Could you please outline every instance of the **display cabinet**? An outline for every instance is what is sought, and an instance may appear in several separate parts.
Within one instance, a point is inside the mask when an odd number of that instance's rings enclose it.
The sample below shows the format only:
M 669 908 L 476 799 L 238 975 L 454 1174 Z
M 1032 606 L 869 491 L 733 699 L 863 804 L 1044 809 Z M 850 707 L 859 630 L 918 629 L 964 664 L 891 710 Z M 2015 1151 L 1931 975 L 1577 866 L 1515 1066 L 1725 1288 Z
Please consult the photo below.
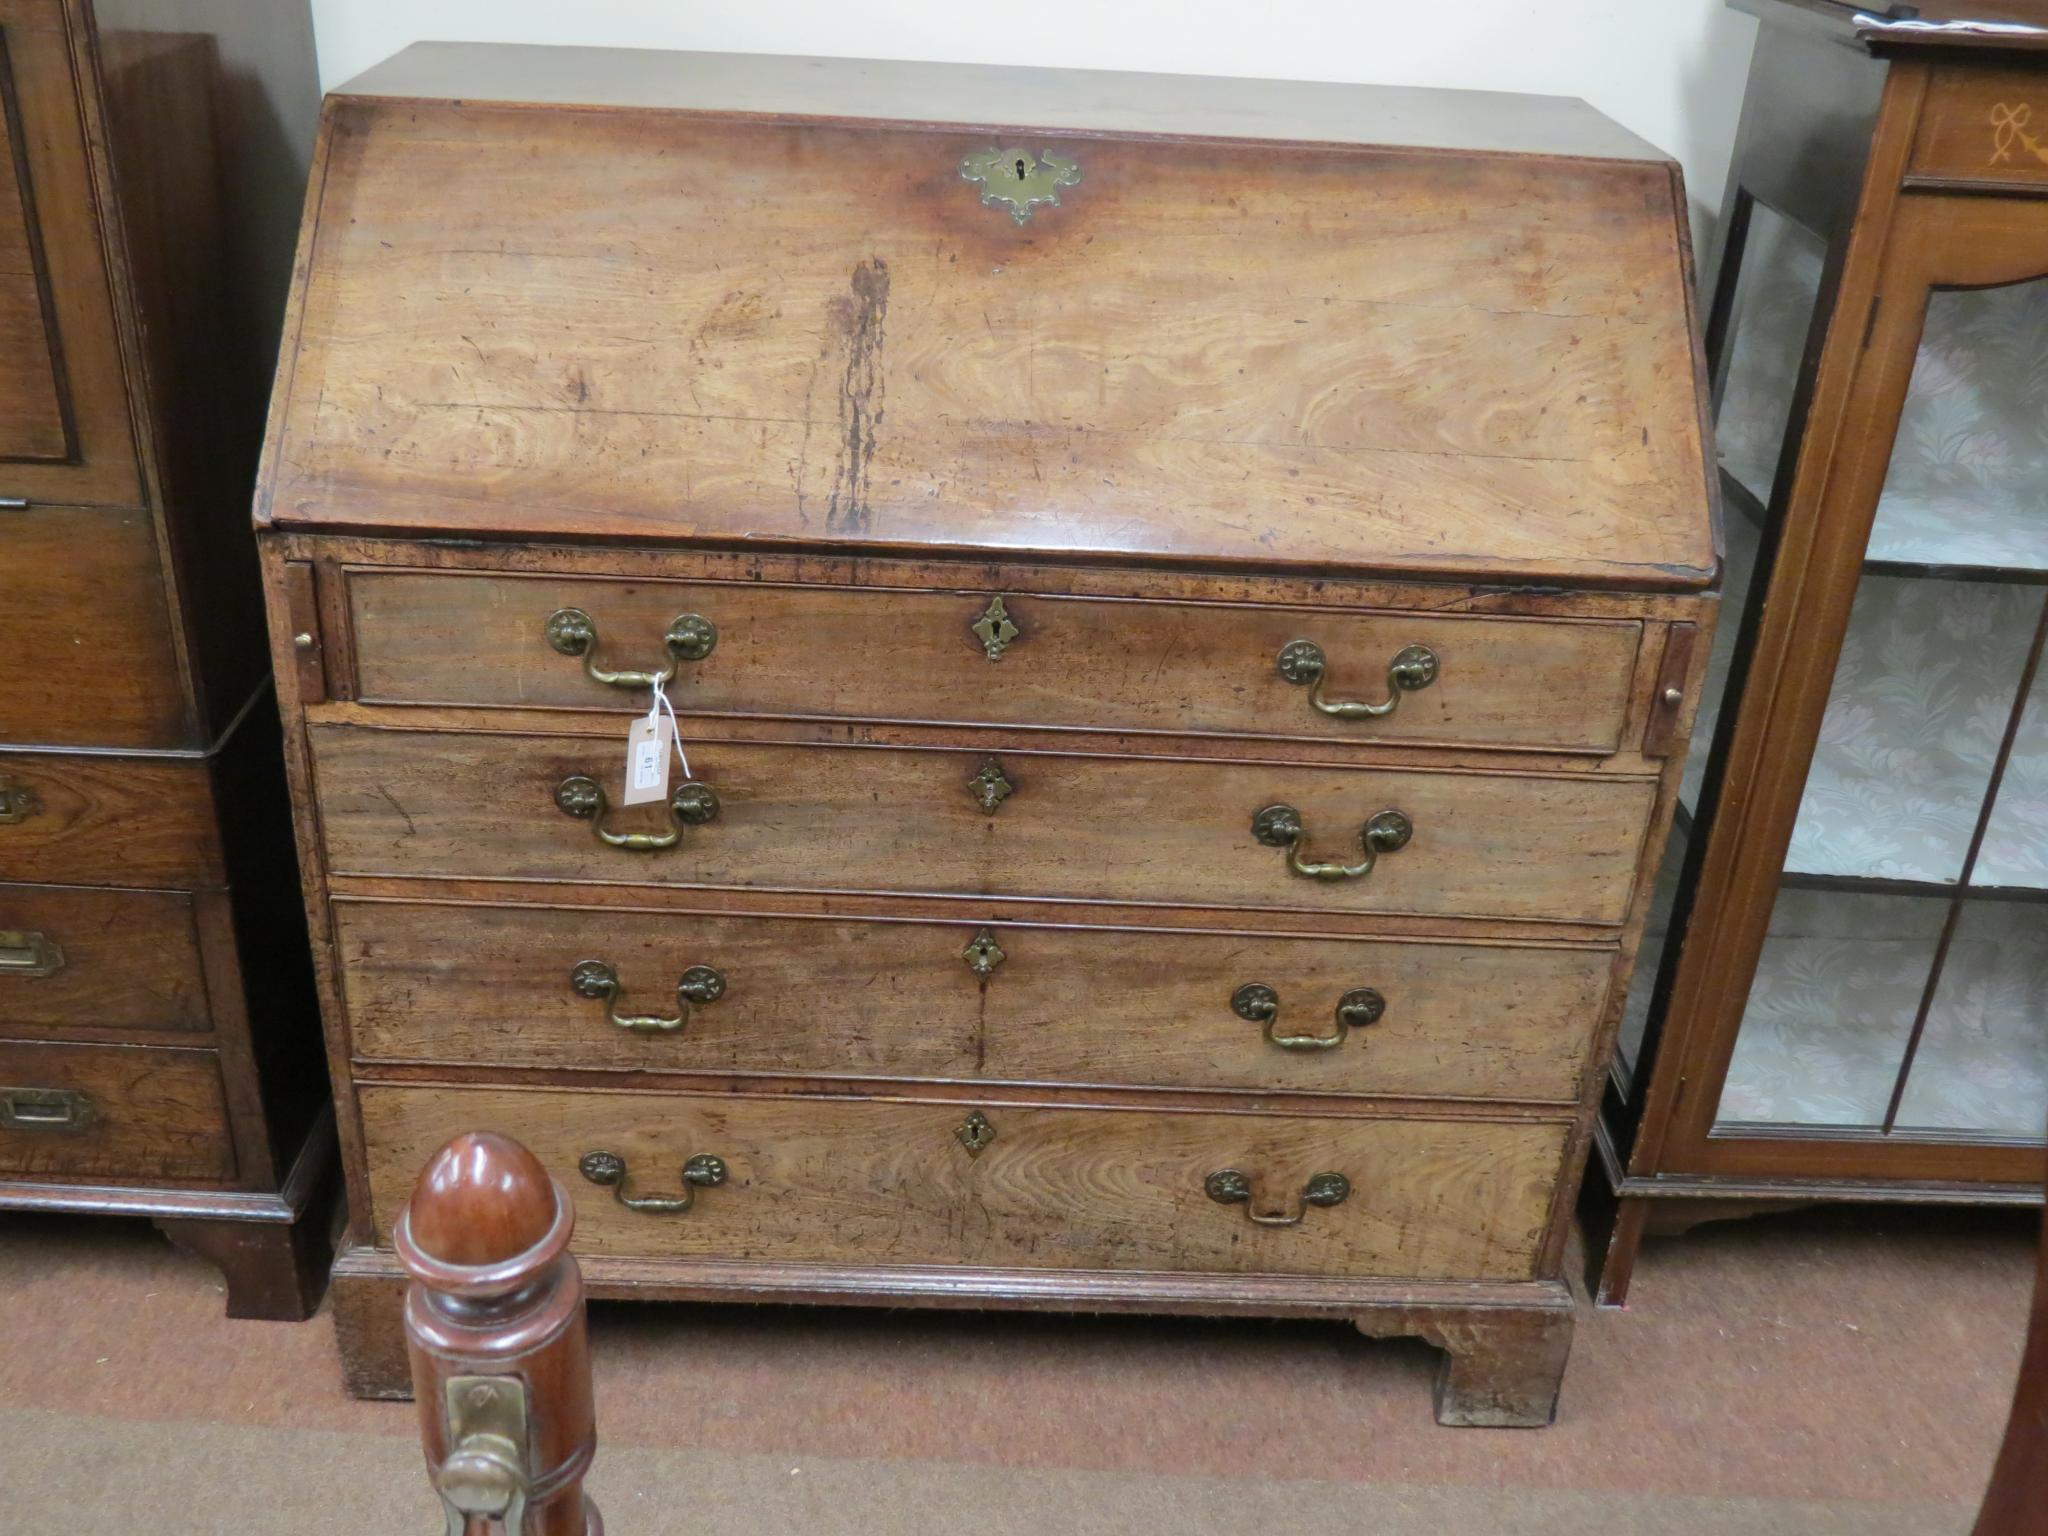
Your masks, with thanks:
M 1726 603 L 1674 834 L 1625 1015 L 1598 1139 L 1607 1181 L 1589 1180 L 1590 1253 L 1601 1301 L 1621 1302 L 1642 1235 L 1765 1203 L 1824 1199 L 2037 1202 L 2048 1091 L 2048 598 L 2048 38 L 2042 6 L 1900 7 L 1888 16 L 1816 0 L 1739 0 L 1762 20 L 1711 282 L 1707 336 L 1727 537 Z

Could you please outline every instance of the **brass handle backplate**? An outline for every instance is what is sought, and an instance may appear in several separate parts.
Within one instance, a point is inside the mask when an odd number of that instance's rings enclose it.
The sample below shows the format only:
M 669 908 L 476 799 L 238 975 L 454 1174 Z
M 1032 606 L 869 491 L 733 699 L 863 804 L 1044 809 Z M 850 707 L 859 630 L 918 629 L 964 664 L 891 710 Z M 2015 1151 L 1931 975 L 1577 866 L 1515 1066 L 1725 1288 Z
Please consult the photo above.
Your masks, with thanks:
M 598 633 L 596 623 L 586 611 L 576 608 L 563 608 L 551 614 L 545 622 L 544 633 L 549 646 L 562 655 L 581 658 L 587 675 L 596 682 L 620 688 L 640 688 L 670 682 L 682 661 L 699 661 L 710 655 L 717 643 L 717 628 L 700 614 L 686 613 L 675 617 L 663 639 L 669 660 L 659 671 L 611 670 L 597 665 Z
M 1310 688 L 1309 703 L 1319 713 L 1338 719 L 1377 719 L 1394 713 L 1403 695 L 1429 687 L 1437 678 L 1440 668 L 1439 656 L 1427 646 L 1410 645 L 1397 652 L 1388 665 L 1389 697 L 1379 704 L 1354 701 L 1327 701 L 1322 695 L 1327 672 L 1327 658 L 1322 648 L 1312 641 L 1296 640 L 1283 647 L 1277 657 L 1277 671 L 1287 682 Z
M 1278 1210 L 1262 1210 L 1254 1198 L 1251 1180 L 1237 1169 L 1224 1169 L 1209 1174 L 1203 1188 L 1210 1199 L 1220 1204 L 1245 1204 L 1248 1218 L 1255 1224 L 1272 1227 L 1292 1227 L 1303 1223 L 1308 1207 L 1333 1207 L 1344 1202 L 1351 1192 L 1350 1182 L 1342 1173 L 1324 1172 L 1313 1175 L 1301 1191 L 1296 1205 Z
M 64 968 L 65 957 L 60 946 L 46 934 L 38 931 L 14 930 L 0 930 L 0 977 L 42 978 L 51 975 Z
M 667 827 L 660 833 L 619 833 L 606 829 L 610 803 L 600 782 L 586 775 L 572 775 L 558 785 L 553 798 L 559 810 L 570 817 L 589 821 L 596 839 L 608 846 L 638 852 L 662 851 L 678 845 L 684 825 L 701 826 L 716 819 L 721 809 L 717 795 L 708 785 L 695 781 L 684 781 L 663 805 Z
M 1267 1041 L 1287 1050 L 1324 1050 L 1343 1044 L 1352 1028 L 1365 1028 L 1382 1018 L 1387 1003 L 1376 989 L 1360 988 L 1345 992 L 1335 1007 L 1336 1028 L 1332 1034 L 1279 1033 L 1280 1001 L 1276 990 L 1266 984 L 1253 982 L 1239 987 L 1230 1000 L 1234 1012 L 1248 1021 L 1262 1023 Z
M 30 1087 L 0 1087 L 0 1130 L 73 1132 L 87 1130 L 96 1120 L 96 1109 L 90 1097 L 80 1090 Z
M 1284 849 L 1288 868 L 1297 876 L 1322 880 L 1357 879 L 1371 875 L 1381 854 L 1392 853 L 1408 845 L 1414 830 L 1412 820 L 1401 811 L 1387 810 L 1375 814 L 1363 827 L 1360 837 L 1362 857 L 1358 863 L 1316 862 L 1305 859 L 1301 851 L 1307 835 L 1298 809 L 1278 803 L 1256 812 L 1252 822 L 1253 837 L 1262 845 Z
M 685 1213 L 692 1209 L 698 1189 L 723 1184 L 727 1177 L 727 1166 L 721 1158 L 707 1154 L 695 1155 L 686 1160 L 681 1170 L 682 1192 L 675 1196 L 636 1196 L 627 1194 L 628 1170 L 625 1159 L 610 1151 L 592 1151 L 581 1158 L 578 1169 L 587 1180 L 602 1187 L 611 1188 L 618 1203 L 634 1212 L 657 1215 Z
M 22 823 L 41 808 L 39 802 L 28 788 L 0 777 L 0 825 L 13 825 Z
M 693 1006 L 715 1002 L 727 991 L 724 975 L 710 966 L 692 965 L 684 971 L 676 989 L 681 1014 L 674 1017 L 621 1014 L 618 1004 L 625 994 L 613 965 L 597 960 L 579 962 L 570 973 L 569 986 L 580 996 L 602 1002 L 611 1024 L 629 1032 L 647 1034 L 680 1032 L 689 1022 Z

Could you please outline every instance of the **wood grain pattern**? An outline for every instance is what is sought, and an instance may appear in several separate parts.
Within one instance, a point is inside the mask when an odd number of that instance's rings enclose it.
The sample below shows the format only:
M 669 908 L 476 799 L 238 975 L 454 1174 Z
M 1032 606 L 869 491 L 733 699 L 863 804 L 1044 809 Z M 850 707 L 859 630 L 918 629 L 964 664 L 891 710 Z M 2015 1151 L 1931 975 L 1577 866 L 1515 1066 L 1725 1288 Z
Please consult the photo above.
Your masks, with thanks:
M 224 873 L 207 762 L 197 759 L 144 759 L 95 754 L 34 753 L 0 750 L 0 789 L 27 796 L 32 808 L 18 824 L 0 824 L 0 881 L 130 887 L 203 887 L 223 884 Z
M 578 909 L 523 909 L 341 901 L 335 925 L 354 1050 L 365 1061 L 1091 1084 L 1577 1101 L 1585 1055 L 1585 1019 L 1598 1014 L 1614 959 L 1608 951 L 1063 929 L 1044 926 L 835 921 Z M 679 1016 L 675 985 L 687 965 L 711 964 L 726 978 L 725 996 L 695 1009 L 676 1035 L 629 1035 L 566 984 L 573 966 L 595 956 L 614 966 L 626 991 L 620 1010 Z M 1385 1017 L 1332 1050 L 1282 1051 L 1230 1008 L 1234 991 L 1256 980 L 1281 994 L 1284 1026 L 1300 1033 L 1333 1033 L 1336 1000 L 1353 988 L 1372 986 L 1388 1000 Z M 985 980 L 968 967 L 962 951 L 987 931 L 1005 956 Z
M 278 526 L 1004 552 L 1703 588 L 1716 576 L 1668 167 L 1496 157 L 1120 141 L 1044 144 L 1085 160 L 1083 186 L 1024 229 L 979 203 L 957 168 L 985 134 L 723 121 L 689 115 L 341 100 L 330 105 L 327 171 L 267 515 Z M 825 166 L 850 167 L 881 201 L 851 197 Z
M 59 1036 L 79 1029 L 206 1030 L 211 1022 L 192 897 L 182 892 L 93 890 L 51 886 L 0 885 L 0 931 L 41 933 L 63 953 L 62 968 L 45 976 L 12 975 L 0 967 L 0 1033 Z
M 0 669 L 0 728 L 9 742 L 56 746 L 185 747 L 197 744 L 180 670 L 153 519 L 145 511 L 35 507 L 0 511 L 0 610 L 9 636 L 18 636 L 24 655 Z
M 576 773 L 616 780 L 623 743 L 581 738 L 386 731 L 322 725 L 311 730 L 328 861 L 334 872 L 930 893 L 960 896 L 1060 896 L 1087 900 L 1510 916 L 1619 923 L 1626 914 L 1654 786 L 1638 780 L 1333 769 L 996 752 L 1016 792 L 986 816 L 967 788 L 989 752 L 698 744 L 690 766 L 721 798 L 718 820 L 687 830 L 679 847 L 651 855 L 608 847 L 554 805 L 555 786 Z M 1357 857 L 1361 826 L 1382 809 L 1404 810 L 1416 825 L 1414 840 L 1363 879 L 1329 882 L 1299 878 L 1250 832 L 1254 813 L 1279 801 L 1301 810 L 1313 858 Z M 613 810 L 617 824 L 659 826 L 659 809 Z
M 76 74 L 64 0 L 0 0 L 0 34 L 12 83 L 8 101 L 26 175 L 25 195 L 43 257 L 48 296 L 45 327 L 56 339 L 57 388 L 73 432 L 69 451 L 55 457 L 0 463 L 0 495 L 44 502 L 136 507 L 143 502 L 143 479 L 133 440 L 127 387 Z
M 580 607 L 597 622 L 600 665 L 646 669 L 667 663 L 662 637 L 679 613 L 699 613 L 718 626 L 717 648 L 702 661 L 682 663 L 668 691 L 679 712 L 1190 732 L 1373 742 L 1453 743 L 1610 753 L 1618 744 L 1641 626 L 1384 613 L 1366 616 L 1243 606 L 1088 601 L 981 591 L 885 592 L 856 588 L 610 582 L 358 572 L 349 579 L 359 698 L 367 702 L 442 703 L 644 712 L 644 690 L 620 690 L 589 680 L 580 661 L 551 649 L 543 629 L 557 608 Z M 1318 643 L 1328 656 L 1328 697 L 1387 700 L 1389 663 L 1406 645 L 1435 650 L 1441 674 L 1382 720 L 1337 720 L 1321 714 L 1275 668 L 1280 649 L 1297 639 Z M 994 662 L 971 627 L 999 594 L 1019 635 Z M 914 670 L 879 665 L 898 654 L 921 658 Z
M 974 1105 L 364 1086 L 361 1099 L 372 1150 L 371 1180 L 381 1239 L 427 1156 L 461 1126 L 493 1130 L 524 1142 L 576 1198 L 578 1250 L 594 1255 L 707 1256 L 802 1262 L 919 1263 L 1503 1279 L 1529 1277 L 1565 1139 L 1562 1125 L 1183 1114 L 1101 1110 L 991 1109 L 996 1139 L 974 1158 L 953 1135 Z M 632 1213 L 577 1172 L 582 1155 L 607 1149 L 626 1159 L 632 1193 L 676 1193 L 678 1165 L 699 1152 L 723 1157 L 730 1175 L 681 1216 Z M 1315 1172 L 1336 1171 L 1352 1179 L 1350 1199 L 1283 1230 L 1251 1224 L 1243 1206 L 1216 1205 L 1202 1190 L 1206 1175 L 1224 1167 L 1246 1172 L 1261 1208 L 1285 1201 Z
M 138 1046 L 0 1042 L 0 1087 L 46 1089 L 82 1093 L 90 1103 L 92 1119 L 84 1128 L 16 1129 L 0 1123 L 0 1172 L 28 1178 L 57 1178 L 226 1180 L 234 1176 L 235 1162 L 218 1059 L 210 1050 Z
M 0 29 L 0 343 L 10 364 L 0 375 L 0 459 L 63 461 L 74 453 L 65 386 L 59 372 L 57 342 L 40 235 L 29 198 L 28 168 L 17 115 L 17 88 L 6 52 L 6 33 Z

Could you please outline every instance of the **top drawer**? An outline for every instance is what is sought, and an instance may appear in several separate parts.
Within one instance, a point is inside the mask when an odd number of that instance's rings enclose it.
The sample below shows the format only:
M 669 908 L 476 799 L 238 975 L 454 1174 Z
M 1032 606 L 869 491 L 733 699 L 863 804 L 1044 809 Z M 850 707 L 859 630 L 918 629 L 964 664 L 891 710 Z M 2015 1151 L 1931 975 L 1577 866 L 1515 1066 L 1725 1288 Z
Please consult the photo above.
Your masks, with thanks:
M 1606 754 L 1618 748 L 1641 630 L 1636 622 L 1421 615 L 1003 593 L 356 571 L 349 582 L 360 698 L 374 702 L 644 711 L 644 682 L 603 683 L 592 674 L 676 669 L 668 690 L 679 711 L 709 714 L 843 718 L 1406 743 Z M 1393 706 L 1384 713 L 1328 712 L 1317 703 Z M 670 649 L 665 640 L 683 620 L 696 643 Z

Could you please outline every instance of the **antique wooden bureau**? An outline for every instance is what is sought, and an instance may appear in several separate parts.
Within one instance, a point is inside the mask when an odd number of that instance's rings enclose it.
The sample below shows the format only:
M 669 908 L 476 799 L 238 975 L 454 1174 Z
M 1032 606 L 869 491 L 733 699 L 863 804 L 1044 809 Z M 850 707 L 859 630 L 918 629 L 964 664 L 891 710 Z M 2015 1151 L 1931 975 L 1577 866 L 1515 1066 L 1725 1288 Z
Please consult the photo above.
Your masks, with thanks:
M 348 1378 L 359 1393 L 405 1391 L 391 1222 L 427 1155 L 463 1129 L 515 1135 L 574 1190 L 595 1295 L 1326 1316 L 1444 1346 L 1446 1423 L 1541 1424 L 1552 1414 L 1573 1316 L 1560 1262 L 1592 1112 L 1674 787 L 1718 581 L 1680 179 L 1671 163 L 1574 102 L 1356 88 L 820 61 L 422 44 L 328 100 L 257 510 L 353 1217 L 334 1287 Z M 661 682 L 687 749 L 664 800 L 623 805 L 627 736 Z

